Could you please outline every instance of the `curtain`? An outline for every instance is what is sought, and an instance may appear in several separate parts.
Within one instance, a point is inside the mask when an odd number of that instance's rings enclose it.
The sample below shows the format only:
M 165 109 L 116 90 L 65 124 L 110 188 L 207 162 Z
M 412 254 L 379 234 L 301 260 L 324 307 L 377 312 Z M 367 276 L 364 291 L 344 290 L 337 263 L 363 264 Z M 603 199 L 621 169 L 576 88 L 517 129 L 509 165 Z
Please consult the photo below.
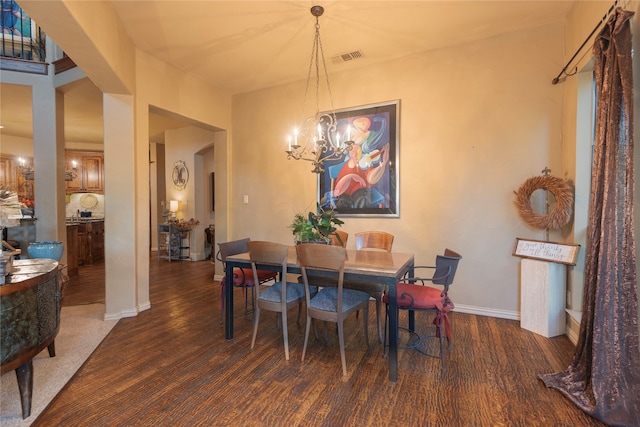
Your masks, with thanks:
M 632 50 L 630 22 L 633 13 L 617 8 L 597 37 L 594 46 L 597 99 L 596 129 L 589 216 L 582 316 L 578 341 L 571 363 L 564 372 L 538 375 L 546 386 L 556 389 L 586 413 L 608 425 L 621 426 L 640 426 L 640 356 L 633 214 L 634 169 L 633 164 L 633 93 Z

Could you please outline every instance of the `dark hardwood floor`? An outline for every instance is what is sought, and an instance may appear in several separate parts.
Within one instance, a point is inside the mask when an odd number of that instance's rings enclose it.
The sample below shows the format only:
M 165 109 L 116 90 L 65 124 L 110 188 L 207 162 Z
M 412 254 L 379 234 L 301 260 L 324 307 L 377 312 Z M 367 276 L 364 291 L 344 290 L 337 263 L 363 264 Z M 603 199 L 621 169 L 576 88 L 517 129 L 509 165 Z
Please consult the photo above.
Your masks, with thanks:
M 348 376 L 343 378 L 335 328 L 329 328 L 329 342 L 311 340 L 305 362 L 300 361 L 304 332 L 304 320 L 297 326 L 294 309 L 289 316 L 290 361 L 285 360 L 281 335 L 272 312 L 262 316 L 255 350 L 251 350 L 251 316 L 236 318 L 234 341 L 226 341 L 219 320 L 219 284 L 213 282 L 213 266 L 208 262 L 159 262 L 152 253 L 150 264 L 150 288 L 151 308 L 135 317 L 122 319 L 33 425 L 38 426 L 211 426 L 215 425 L 304 426 L 601 426 L 555 391 L 544 387 L 536 374 L 559 371 L 567 366 L 573 353 L 573 344 L 564 336 L 548 339 L 519 328 L 519 322 L 453 312 L 451 317 L 454 331 L 454 347 L 447 355 L 448 371 L 441 373 L 438 359 L 428 358 L 412 350 L 400 350 L 398 383 L 390 383 L 382 346 L 376 339 L 375 316 L 370 316 L 369 339 L 372 345 L 367 352 L 359 319 L 353 316 L 345 323 Z M 68 287 L 64 304 L 95 302 L 100 292 L 92 290 L 100 281 L 100 266 L 86 268 Z M 236 290 L 238 312 L 244 302 L 240 290 Z M 417 314 L 419 325 L 430 324 L 426 319 Z M 104 276 L 102 272 L 102 295 L 104 299 Z M 370 313 L 376 312 L 372 301 Z
M 69 282 L 64 291 L 64 297 L 62 301 L 62 306 L 70 306 L 99 303 L 105 304 L 105 269 L 104 263 L 93 264 L 79 267 L 79 274 L 70 278 Z

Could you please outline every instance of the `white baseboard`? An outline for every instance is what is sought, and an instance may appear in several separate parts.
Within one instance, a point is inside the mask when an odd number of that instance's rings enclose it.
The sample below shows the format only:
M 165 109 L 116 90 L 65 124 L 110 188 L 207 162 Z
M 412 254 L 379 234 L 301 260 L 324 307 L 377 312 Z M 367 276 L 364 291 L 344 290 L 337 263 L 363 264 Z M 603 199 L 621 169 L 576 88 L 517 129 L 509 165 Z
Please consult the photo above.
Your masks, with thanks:
M 138 310 L 124 310 L 118 313 L 105 313 L 103 320 L 119 320 L 123 318 L 132 317 L 133 317 L 137 316 L 138 312 Z
M 578 339 L 579 335 L 582 312 L 577 312 L 572 310 L 566 309 L 567 316 L 566 317 L 566 334 L 572 343 L 576 346 Z
M 508 319 L 513 320 L 520 320 L 519 312 L 474 306 L 458 304 L 456 304 L 454 311 L 470 314 L 485 316 Z

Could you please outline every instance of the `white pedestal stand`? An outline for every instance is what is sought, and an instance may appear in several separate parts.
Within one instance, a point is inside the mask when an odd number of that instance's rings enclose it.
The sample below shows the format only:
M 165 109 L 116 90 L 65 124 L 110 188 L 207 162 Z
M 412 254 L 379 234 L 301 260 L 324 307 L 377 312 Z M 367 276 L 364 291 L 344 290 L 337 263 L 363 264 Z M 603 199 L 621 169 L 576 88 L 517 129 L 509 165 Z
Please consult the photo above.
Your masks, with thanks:
M 565 308 L 566 265 L 557 263 L 530 259 L 522 259 L 521 264 L 521 298 L 520 319 L 521 327 L 546 337 L 552 337 L 565 334 L 566 324 L 564 306 Z

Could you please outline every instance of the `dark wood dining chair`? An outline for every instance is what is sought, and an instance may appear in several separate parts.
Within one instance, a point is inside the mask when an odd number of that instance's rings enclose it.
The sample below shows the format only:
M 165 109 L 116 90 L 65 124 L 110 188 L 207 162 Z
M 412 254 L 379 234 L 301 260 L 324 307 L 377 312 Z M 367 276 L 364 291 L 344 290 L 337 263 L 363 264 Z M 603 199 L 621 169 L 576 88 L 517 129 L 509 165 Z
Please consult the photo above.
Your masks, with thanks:
M 281 313 L 285 355 L 286 360 L 289 360 L 288 330 L 287 314 L 290 309 L 297 305 L 300 307 L 305 300 L 305 291 L 304 286 L 298 283 L 287 281 L 287 266 L 288 246 L 274 242 L 262 241 L 249 241 L 248 245 L 250 258 L 254 277 L 258 275 L 257 264 L 267 264 L 279 267 L 280 279 L 273 284 L 262 289 L 259 284 L 254 287 L 254 292 L 256 304 L 254 325 L 251 349 L 255 346 L 261 310 L 266 310 Z M 308 290 L 312 295 L 316 295 L 317 289 L 313 287 Z
M 407 346 L 397 348 L 414 348 L 427 356 L 440 358 L 442 372 L 446 371 L 444 344 L 444 336 L 446 336 L 449 350 L 451 347 L 452 333 L 448 314 L 455 306 L 448 294 L 449 287 L 453 282 L 461 256 L 453 250 L 445 249 L 444 254 L 436 257 L 435 266 L 414 266 L 414 272 L 433 270 L 432 277 L 419 277 L 407 278 L 402 282 L 397 284 L 397 305 L 399 310 L 406 310 L 435 313 L 435 317 L 432 322 L 436 331 L 432 334 L 420 335 L 414 331 L 406 329 L 412 334 L 414 339 L 413 343 Z M 432 338 L 439 338 L 439 354 L 429 352 L 428 346 L 421 346 L 421 342 Z M 384 294 L 383 300 L 387 307 L 386 313 L 388 318 L 388 294 Z M 385 318 L 385 353 L 386 351 L 386 330 L 387 322 Z M 427 281 L 439 287 L 426 286 Z
M 251 312 L 253 314 L 255 303 L 253 293 L 247 291 L 247 289 L 255 287 L 256 282 L 263 283 L 276 280 L 277 276 L 277 272 L 258 270 L 256 277 L 250 268 L 235 268 L 232 274 L 233 287 L 242 288 L 245 296 L 245 315 Z M 224 314 L 225 285 L 226 281 L 226 257 L 249 252 L 248 244 L 250 237 L 238 240 L 221 243 L 218 244 L 219 248 L 215 258 L 223 264 L 224 275 L 220 282 L 221 289 L 220 294 L 220 323 L 222 323 Z M 251 311 L 248 310 L 248 303 L 249 293 L 251 298 Z M 257 282 L 254 277 L 258 278 Z
M 307 320 L 302 357 L 303 362 L 305 357 L 312 319 L 337 323 L 341 359 L 343 375 L 347 375 L 344 339 L 344 319 L 353 313 L 363 310 L 364 330 L 365 340 L 369 349 L 368 330 L 368 314 L 369 294 L 359 291 L 343 287 L 346 250 L 340 246 L 312 244 L 301 244 L 296 247 L 304 285 L 307 308 Z M 319 269 L 335 273 L 337 277 L 337 287 L 325 287 L 319 290 L 316 295 L 312 295 L 314 283 L 310 283 L 308 269 Z

